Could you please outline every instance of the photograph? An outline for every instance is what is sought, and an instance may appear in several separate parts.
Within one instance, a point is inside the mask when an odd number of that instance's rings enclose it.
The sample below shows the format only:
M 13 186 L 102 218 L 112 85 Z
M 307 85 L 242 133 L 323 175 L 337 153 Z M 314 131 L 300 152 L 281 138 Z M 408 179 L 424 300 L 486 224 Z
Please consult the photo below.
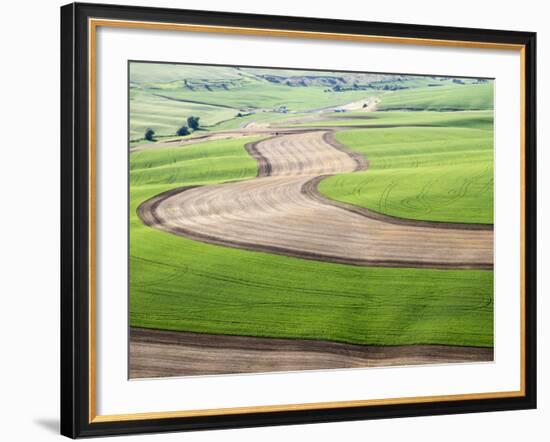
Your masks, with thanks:
M 71 438 L 168 432 L 265 427 L 408 418 L 533 409 L 537 407 L 537 181 L 536 31 L 508 25 L 487 8 L 483 19 L 474 22 L 468 8 L 458 11 L 472 27 L 449 22 L 445 13 L 430 23 L 390 21 L 365 10 L 363 15 L 319 14 L 309 6 L 262 13 L 78 3 L 60 9 L 60 339 L 60 433 Z
M 128 149 L 128 307 L 129 311 L 128 374 L 129 379 L 402 366 L 406 377 L 408 365 L 491 363 L 494 359 L 493 225 L 494 221 L 494 78 L 452 77 L 430 73 L 330 71 L 280 67 L 181 63 L 177 61 L 128 60 L 128 145 L 109 148 Z
M 550 130 L 545 130 L 544 104 L 550 102 L 550 87 L 538 87 L 550 67 L 550 30 L 544 2 L 526 1 L 513 9 L 473 0 L 448 5 L 436 0 L 379 2 L 236 1 L 207 0 L 200 3 L 146 0 L 71 2 L 64 0 L 6 2 L 2 32 L 3 78 L 2 234 L 2 372 L 0 389 L 5 420 L 0 431 L 0 442 L 55 442 L 80 439 L 128 442 L 478 442 L 542 442 L 550 430 L 550 384 L 543 375 L 550 369 L 550 323 L 542 312 L 550 310 L 550 237 L 543 225 L 550 225 L 550 184 Z

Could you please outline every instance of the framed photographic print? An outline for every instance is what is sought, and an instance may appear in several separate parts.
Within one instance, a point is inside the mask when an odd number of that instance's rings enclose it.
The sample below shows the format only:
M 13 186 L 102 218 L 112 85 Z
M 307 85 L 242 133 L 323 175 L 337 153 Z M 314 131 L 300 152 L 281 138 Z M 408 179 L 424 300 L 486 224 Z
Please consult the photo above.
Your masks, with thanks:
M 70 437 L 258 426 L 535 408 L 536 404 L 535 33 L 72 3 L 61 8 L 61 216 L 61 432 Z

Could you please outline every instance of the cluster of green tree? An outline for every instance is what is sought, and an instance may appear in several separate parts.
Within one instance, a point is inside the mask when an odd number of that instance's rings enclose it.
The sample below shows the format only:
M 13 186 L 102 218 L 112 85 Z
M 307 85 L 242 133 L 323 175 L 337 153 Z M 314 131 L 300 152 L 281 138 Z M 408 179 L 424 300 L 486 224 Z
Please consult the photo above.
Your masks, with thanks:
M 176 132 L 176 135 L 180 136 L 184 136 L 189 135 L 191 131 L 195 131 L 199 129 L 200 125 L 199 121 L 201 117 L 189 116 L 187 120 L 186 124 L 182 125 Z M 148 141 L 155 141 L 155 131 L 149 127 L 145 132 L 144 138 Z
M 147 141 L 154 141 L 154 138 L 155 132 L 153 129 L 149 128 L 147 129 L 146 129 L 144 137 Z

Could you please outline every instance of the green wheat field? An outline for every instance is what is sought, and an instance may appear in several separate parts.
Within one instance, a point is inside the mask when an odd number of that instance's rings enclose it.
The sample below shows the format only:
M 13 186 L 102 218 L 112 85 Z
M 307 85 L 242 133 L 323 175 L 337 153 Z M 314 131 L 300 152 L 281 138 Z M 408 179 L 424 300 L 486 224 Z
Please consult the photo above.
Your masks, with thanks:
M 143 223 L 136 212 L 140 204 L 160 193 L 183 186 L 205 185 L 255 179 L 259 166 L 246 150 L 244 145 L 269 137 L 265 133 L 245 133 L 233 138 L 198 138 L 253 127 L 293 128 L 336 127 L 336 141 L 368 158 L 368 170 L 333 175 L 320 182 L 319 191 L 326 197 L 396 217 L 412 220 L 482 224 L 493 224 L 493 83 L 489 80 L 373 74 L 369 77 L 348 73 L 144 63 L 131 63 L 129 88 L 130 244 L 130 325 L 134 327 L 228 335 L 314 339 L 373 345 L 433 344 L 493 347 L 493 270 L 369 267 L 318 261 L 210 244 L 152 228 Z M 176 134 L 191 116 L 200 117 L 200 126 L 182 137 Z M 361 102 L 377 104 L 366 112 Z M 179 144 L 183 138 L 199 142 Z M 146 139 L 148 128 L 155 134 Z

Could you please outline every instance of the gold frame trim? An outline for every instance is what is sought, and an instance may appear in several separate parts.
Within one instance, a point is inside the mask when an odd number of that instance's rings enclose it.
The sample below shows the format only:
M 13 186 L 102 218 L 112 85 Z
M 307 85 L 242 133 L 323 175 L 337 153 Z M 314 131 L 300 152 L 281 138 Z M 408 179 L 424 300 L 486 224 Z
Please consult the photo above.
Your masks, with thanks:
M 526 126 L 525 115 L 526 100 L 525 79 L 525 45 L 482 42 L 395 37 L 387 36 L 365 35 L 255 28 L 133 21 L 89 18 L 88 22 L 89 48 L 89 221 L 89 368 L 89 423 L 94 423 L 207 416 L 234 415 L 265 412 L 320 410 L 324 409 L 435 402 L 523 397 L 526 393 L 525 376 L 525 207 L 525 130 Z M 362 400 L 225 408 L 103 415 L 96 415 L 96 232 L 96 52 L 96 31 L 99 26 L 108 27 L 228 34 L 317 39 L 379 43 L 490 49 L 520 51 L 520 155 L 521 181 L 520 186 L 521 204 L 520 276 L 521 280 L 520 295 L 520 389 L 516 391 L 494 392 Z

